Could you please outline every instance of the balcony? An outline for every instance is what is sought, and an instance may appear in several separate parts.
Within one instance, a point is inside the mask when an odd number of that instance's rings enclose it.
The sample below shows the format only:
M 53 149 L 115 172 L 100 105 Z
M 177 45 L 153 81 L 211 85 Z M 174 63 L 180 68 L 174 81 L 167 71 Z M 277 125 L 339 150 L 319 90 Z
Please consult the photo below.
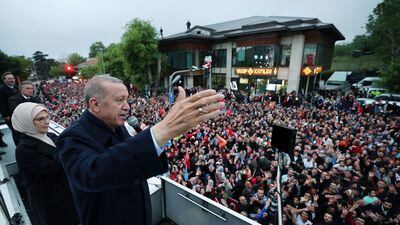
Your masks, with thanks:
M 153 223 L 161 225 L 168 224 L 176 224 L 183 225 L 187 224 L 194 225 L 217 225 L 238 224 L 249 225 L 258 223 L 236 212 L 209 199 L 194 191 L 180 185 L 165 176 L 161 176 L 148 179 L 149 188 L 151 196 L 152 207 Z M 17 187 L 18 179 L 18 168 L 15 161 L 14 146 L 12 141 L 11 132 L 5 124 L 0 126 L 0 130 L 4 133 L 3 139 L 9 146 L 0 150 L 7 152 L 0 161 L 0 224 L 11 225 L 15 225 L 19 224 L 26 225 L 32 225 L 27 212 L 24 203 L 21 197 L 25 193 L 20 193 Z M 49 131 L 59 134 L 64 128 L 55 123 L 51 122 Z

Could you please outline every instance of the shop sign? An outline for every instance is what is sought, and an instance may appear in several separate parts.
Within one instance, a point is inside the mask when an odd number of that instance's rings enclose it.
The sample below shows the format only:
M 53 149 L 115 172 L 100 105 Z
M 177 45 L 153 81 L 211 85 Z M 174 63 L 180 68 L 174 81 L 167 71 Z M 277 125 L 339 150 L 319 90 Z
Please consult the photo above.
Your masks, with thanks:
M 266 68 L 248 67 L 237 67 L 236 69 L 235 67 L 235 72 L 237 75 L 260 76 L 266 76 L 277 75 L 278 71 L 279 70 L 275 67 L 271 68 Z
M 302 72 L 301 70 L 301 75 L 309 76 L 313 76 L 318 74 L 322 72 L 323 68 L 324 67 L 318 66 L 306 66 L 308 67 L 303 67 Z

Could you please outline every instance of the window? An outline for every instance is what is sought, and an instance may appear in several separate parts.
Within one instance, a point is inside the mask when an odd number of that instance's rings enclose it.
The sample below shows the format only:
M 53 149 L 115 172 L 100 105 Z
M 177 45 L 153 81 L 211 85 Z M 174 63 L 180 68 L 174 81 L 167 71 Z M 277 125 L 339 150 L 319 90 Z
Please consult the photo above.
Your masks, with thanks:
M 274 46 L 266 46 L 265 57 L 264 62 L 265 60 L 264 66 L 267 67 L 272 67 L 276 66 L 277 63 L 276 62 L 277 57 L 275 57 L 275 54 L 278 52 L 276 51 Z
M 287 67 L 289 66 L 290 62 L 291 49 L 291 45 L 283 45 L 281 49 L 281 57 L 280 66 Z
M 244 66 L 248 66 L 250 67 L 254 65 L 254 47 L 245 47 L 245 61 Z
M 317 46 L 316 44 L 305 44 L 303 55 L 303 65 L 306 66 L 313 66 L 315 63 L 315 58 L 316 54 Z
M 213 67 L 217 67 L 224 68 L 226 67 L 226 49 L 219 49 L 214 51 L 213 62 Z
M 239 67 L 244 66 L 245 62 L 245 47 L 239 47 L 235 49 L 234 48 L 234 52 L 233 56 L 234 55 L 232 64 L 235 66 Z
M 278 60 L 277 54 L 279 53 L 278 49 L 279 47 L 275 45 L 269 45 L 267 46 L 259 46 L 239 47 L 234 50 L 234 54 L 232 62 L 233 66 L 240 67 L 275 67 L 277 64 L 277 58 Z
M 217 89 L 221 89 L 225 87 L 226 79 L 226 74 L 217 73 L 213 73 L 211 76 L 212 82 L 212 88 Z
M 368 86 L 372 85 L 373 82 L 371 81 L 365 81 L 363 82 L 362 82 L 361 86 Z
M 165 54 L 168 56 L 169 61 L 169 65 L 172 69 L 176 70 L 177 69 L 186 69 L 191 68 L 192 65 L 194 65 L 194 51 L 188 50 L 180 50 L 182 51 L 179 51 L 169 52 Z
M 255 47 L 254 48 L 254 65 L 257 67 L 263 67 L 265 64 L 265 59 L 266 51 L 265 46 L 257 46 Z

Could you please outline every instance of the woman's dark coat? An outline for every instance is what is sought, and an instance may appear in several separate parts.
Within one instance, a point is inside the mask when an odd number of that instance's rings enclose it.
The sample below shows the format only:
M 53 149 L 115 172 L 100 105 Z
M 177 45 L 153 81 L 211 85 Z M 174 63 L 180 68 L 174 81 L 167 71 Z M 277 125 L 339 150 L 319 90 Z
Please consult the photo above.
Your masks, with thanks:
M 56 148 L 38 139 L 22 134 L 16 152 L 16 160 L 24 181 L 30 207 L 32 213 L 31 220 L 34 225 L 76 225 L 80 223 L 73 203 L 72 197 L 64 171 L 56 157 Z M 55 135 L 48 134 L 54 141 Z

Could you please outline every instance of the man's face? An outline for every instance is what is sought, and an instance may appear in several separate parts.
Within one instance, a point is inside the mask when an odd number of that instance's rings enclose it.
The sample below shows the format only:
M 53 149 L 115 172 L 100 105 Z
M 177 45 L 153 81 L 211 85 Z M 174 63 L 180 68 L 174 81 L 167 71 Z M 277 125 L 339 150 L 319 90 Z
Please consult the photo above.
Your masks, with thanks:
M 97 99 L 98 103 L 99 110 L 96 114 L 105 124 L 112 128 L 116 128 L 124 125 L 125 120 L 129 110 L 129 105 L 127 102 L 128 93 L 126 88 L 123 84 L 107 82 L 103 82 L 105 94 L 105 97 L 102 99 Z
M 239 200 L 242 205 L 246 205 L 247 203 L 247 201 L 245 197 L 241 196 L 239 199 Z
M 324 221 L 327 223 L 331 223 L 332 221 L 332 215 L 327 213 L 325 213 L 324 216 Z
M 249 189 L 253 188 L 252 187 L 252 184 L 248 181 L 246 181 L 245 186 Z
M 364 225 L 365 224 L 365 220 L 360 217 L 357 217 L 356 220 L 356 225 Z
M 392 203 L 385 201 L 383 204 L 384 209 L 387 210 L 388 210 L 392 208 Z
M 32 97 L 33 95 L 33 89 L 34 91 L 33 85 L 27 84 L 28 85 L 23 85 L 21 88 L 21 94 L 27 97 Z
M 7 75 L 6 75 L 3 80 L 5 84 L 11 86 L 15 85 L 15 79 L 13 75 L 11 74 Z
M 261 199 L 264 195 L 264 190 L 260 189 L 257 191 L 258 198 Z
M 308 220 L 308 216 L 307 212 L 303 211 L 301 214 L 301 218 L 303 222 L 307 221 Z

